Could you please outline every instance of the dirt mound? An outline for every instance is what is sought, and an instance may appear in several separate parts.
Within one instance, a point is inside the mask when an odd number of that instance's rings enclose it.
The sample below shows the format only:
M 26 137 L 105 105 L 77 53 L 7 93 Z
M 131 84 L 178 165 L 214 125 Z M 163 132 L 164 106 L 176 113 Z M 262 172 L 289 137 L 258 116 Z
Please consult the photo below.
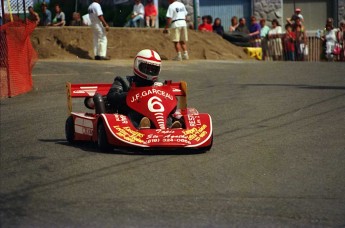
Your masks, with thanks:
M 58 58 L 62 59 L 79 58 L 90 59 L 93 57 L 92 40 L 92 30 L 88 27 L 66 27 L 60 28 L 50 27 L 48 28 L 36 28 L 31 37 L 32 42 L 35 49 L 38 53 L 40 58 Z M 163 34 L 162 29 L 157 29 L 111 28 L 107 35 L 108 41 L 108 51 L 107 55 L 114 59 L 122 59 L 133 58 L 140 49 L 148 48 L 156 50 L 162 57 L 162 59 L 170 59 L 174 57 L 175 53 L 173 45 L 169 38 L 169 35 Z M 189 30 L 189 39 L 188 46 L 191 59 L 233 60 L 247 58 L 242 48 L 237 47 L 213 33 L 203 33 Z

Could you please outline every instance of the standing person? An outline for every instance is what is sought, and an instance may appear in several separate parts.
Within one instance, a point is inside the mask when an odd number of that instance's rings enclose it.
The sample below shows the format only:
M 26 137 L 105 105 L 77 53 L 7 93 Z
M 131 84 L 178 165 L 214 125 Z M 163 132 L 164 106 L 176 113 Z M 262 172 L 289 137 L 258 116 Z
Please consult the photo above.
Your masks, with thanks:
M 243 16 L 243 18 L 240 18 L 239 21 L 239 25 L 237 27 L 235 31 L 244 33 L 249 34 L 249 31 L 246 25 L 246 20 Z
M 261 41 L 260 34 L 261 26 L 257 23 L 256 18 L 255 16 L 251 16 L 250 21 L 251 19 L 251 24 L 249 28 L 249 36 L 251 36 L 251 42 L 253 47 L 260 47 L 261 45 Z
M 166 16 L 167 20 L 166 25 L 164 30 L 164 34 L 168 32 L 169 25 L 171 28 L 172 34 L 172 40 L 174 44 L 177 55 L 173 60 L 180 61 L 183 59 L 188 60 L 189 58 L 186 42 L 188 41 L 188 35 L 186 21 L 187 11 L 184 4 L 175 0 L 168 0 L 170 5 L 169 5 Z M 182 49 L 183 51 L 183 56 L 181 53 Z
M 299 61 L 304 61 L 308 54 L 307 37 L 305 26 L 302 25 L 302 22 L 300 18 L 296 18 L 293 30 L 296 34 L 296 60 Z
M 133 11 L 131 15 L 131 19 L 125 24 L 125 27 L 137 27 L 137 21 L 142 21 L 144 20 L 144 16 L 145 10 L 143 4 L 142 5 L 141 0 L 135 0 L 135 3 L 133 7 Z
M 73 12 L 72 18 L 74 19 L 70 22 L 70 26 L 81 26 L 83 25 L 80 14 L 79 12 Z
M 93 3 L 91 3 L 88 9 L 88 11 L 91 23 L 91 26 L 93 30 L 93 46 L 95 58 L 95 60 L 110 60 L 110 58 L 106 57 L 107 47 L 107 42 L 106 31 L 109 31 L 109 26 L 106 22 L 103 16 L 103 13 L 100 4 L 99 5 L 100 0 L 93 0 Z
M 268 44 L 268 33 L 270 29 L 266 24 L 266 20 L 263 18 L 261 19 L 260 20 L 260 24 L 261 28 L 260 32 L 261 44 L 263 55 L 263 60 L 265 60 L 267 56 Z
M 28 9 L 29 13 L 28 20 L 36 23 L 36 25 L 38 25 L 40 21 L 40 18 L 37 12 L 35 12 L 33 7 L 31 6 L 29 6 Z
M 285 27 L 286 31 L 286 33 L 284 39 L 284 45 L 286 53 L 286 60 L 291 61 L 295 61 L 295 46 L 296 36 L 295 32 L 292 31 L 292 25 L 288 23 Z
M 151 21 L 151 27 L 154 28 L 156 24 L 157 11 L 156 7 L 153 2 L 152 0 L 147 0 L 147 5 L 145 7 L 145 11 L 146 27 L 150 27 L 150 19 Z
M 65 16 L 64 11 L 63 13 L 59 4 L 56 4 L 55 6 L 55 10 L 56 14 L 53 20 L 53 21 L 52 25 L 55 26 L 64 26 L 65 24 Z
M 335 46 L 337 43 L 337 29 L 334 29 L 332 25 L 330 24 L 326 24 L 326 30 L 325 34 L 321 39 L 326 42 L 326 57 L 328 61 L 334 61 L 334 50 Z
M 216 18 L 212 27 L 213 28 L 213 32 L 217 33 L 218 35 L 223 36 L 224 32 L 224 28 L 223 27 L 221 24 L 221 20 L 220 18 Z
M 238 19 L 236 16 L 233 16 L 231 19 L 231 26 L 229 27 L 229 31 L 232 32 L 236 31 L 237 27 L 239 26 Z
M 304 22 L 304 19 L 302 13 L 301 15 L 301 10 L 300 8 L 296 8 L 295 11 L 295 13 L 290 17 L 292 18 L 287 18 L 286 20 L 288 21 L 286 22 L 292 25 L 295 23 L 297 18 L 300 18 L 301 22 Z
M 269 38 L 268 47 L 270 56 L 272 56 L 273 60 L 281 60 L 282 54 L 282 42 L 281 38 L 282 34 L 282 28 L 279 23 L 277 19 L 273 19 L 272 22 L 272 26 L 268 33 L 268 40 Z M 292 27 L 290 24 L 290 28 L 292 29 Z M 287 35 L 290 36 L 290 33 Z M 292 39 L 295 39 L 295 35 L 294 38 Z
M 51 18 L 52 18 L 50 10 L 47 9 L 47 5 L 44 1 L 41 5 L 42 14 L 41 18 L 43 19 L 40 21 L 40 25 L 44 26 L 48 26 L 51 25 Z
M 338 39 L 341 49 L 340 57 L 340 61 L 345 61 L 345 20 L 342 20 L 340 23 L 340 25 L 338 35 Z

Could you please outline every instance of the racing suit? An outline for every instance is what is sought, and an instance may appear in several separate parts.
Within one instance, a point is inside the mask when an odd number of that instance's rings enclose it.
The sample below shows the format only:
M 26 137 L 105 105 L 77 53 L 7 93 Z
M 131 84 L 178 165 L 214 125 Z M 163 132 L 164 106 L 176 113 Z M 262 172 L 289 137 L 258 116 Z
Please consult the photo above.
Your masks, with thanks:
M 127 115 L 137 129 L 141 120 L 145 116 L 129 108 L 126 101 L 127 94 L 131 87 L 131 84 L 134 83 L 138 87 L 152 86 L 157 83 L 164 85 L 160 82 L 155 82 L 143 79 L 135 75 L 133 76 L 128 76 L 125 78 L 118 76 L 116 76 L 112 85 L 107 95 L 107 101 L 110 106 L 111 110 L 120 114 Z M 170 114 L 167 121 L 169 127 L 172 123 L 172 117 Z M 173 114 L 176 110 L 176 107 L 172 112 Z

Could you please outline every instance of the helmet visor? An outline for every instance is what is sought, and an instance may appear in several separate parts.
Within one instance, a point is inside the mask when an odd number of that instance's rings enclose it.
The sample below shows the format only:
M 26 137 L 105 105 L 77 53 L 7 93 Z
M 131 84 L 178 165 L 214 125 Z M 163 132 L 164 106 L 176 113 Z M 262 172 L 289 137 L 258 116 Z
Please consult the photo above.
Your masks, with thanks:
M 160 71 L 160 66 L 155 65 L 145 62 L 141 62 L 139 65 L 139 71 L 145 74 L 152 76 L 158 76 L 158 75 Z

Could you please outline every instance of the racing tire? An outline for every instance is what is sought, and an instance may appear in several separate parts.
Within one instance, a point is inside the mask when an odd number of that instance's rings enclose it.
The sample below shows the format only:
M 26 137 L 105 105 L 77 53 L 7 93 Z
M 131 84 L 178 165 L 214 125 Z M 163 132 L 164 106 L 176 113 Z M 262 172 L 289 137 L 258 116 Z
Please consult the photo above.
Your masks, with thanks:
M 66 138 L 69 143 L 74 143 L 75 141 L 75 132 L 73 116 L 69 116 L 66 121 L 65 126 L 65 134 Z
M 98 138 L 97 142 L 99 150 L 102 152 L 110 152 L 112 150 L 112 146 L 110 145 L 108 141 L 107 136 L 103 122 L 100 122 L 98 125 L 97 134 L 98 132 Z

